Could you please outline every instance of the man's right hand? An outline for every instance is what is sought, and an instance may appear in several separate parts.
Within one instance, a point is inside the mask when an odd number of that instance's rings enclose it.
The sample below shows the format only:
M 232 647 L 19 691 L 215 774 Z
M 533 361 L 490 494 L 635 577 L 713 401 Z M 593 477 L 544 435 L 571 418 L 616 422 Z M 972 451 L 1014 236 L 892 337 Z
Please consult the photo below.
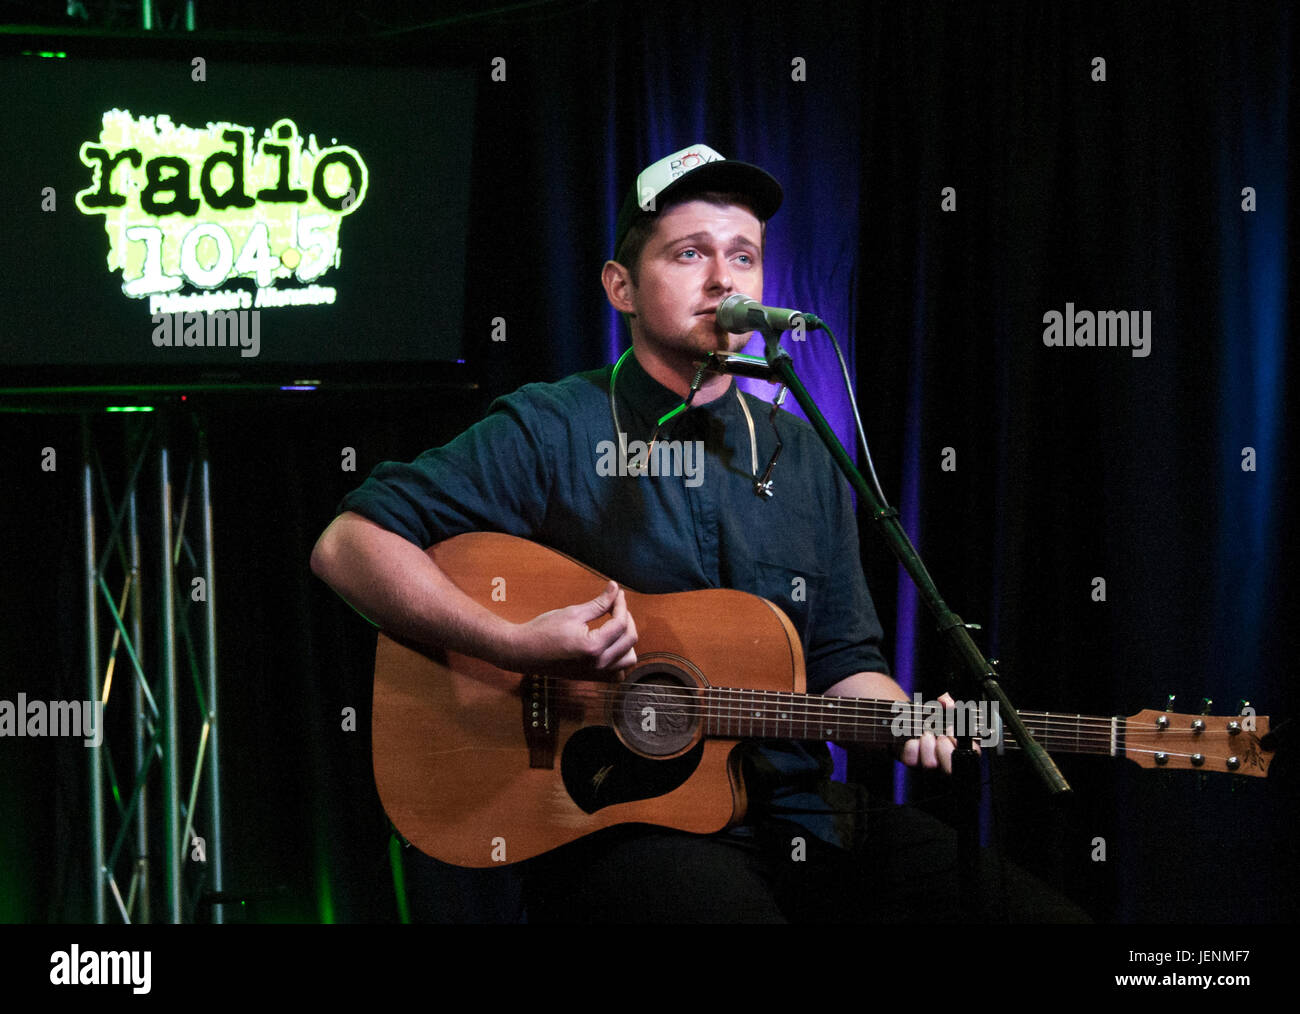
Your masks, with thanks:
M 638 637 L 635 623 L 627 608 L 625 591 L 611 580 L 597 597 L 586 602 L 546 612 L 525 623 L 516 625 L 512 631 L 503 667 L 522 672 L 542 672 L 559 667 L 571 671 L 574 665 L 596 672 L 611 672 L 630 667 L 636 663 L 635 647 Z M 608 619 L 597 628 L 589 625 L 607 614 Z
M 635 664 L 636 627 L 628 611 L 625 592 L 612 581 L 591 601 L 544 613 L 520 625 L 509 622 L 463 593 L 423 550 L 406 539 L 353 512 L 345 512 L 334 519 L 313 550 L 312 570 L 376 626 L 397 636 L 481 658 L 512 672 L 540 672 L 552 668 L 608 673 Z M 608 619 L 595 630 L 588 626 L 608 614 Z

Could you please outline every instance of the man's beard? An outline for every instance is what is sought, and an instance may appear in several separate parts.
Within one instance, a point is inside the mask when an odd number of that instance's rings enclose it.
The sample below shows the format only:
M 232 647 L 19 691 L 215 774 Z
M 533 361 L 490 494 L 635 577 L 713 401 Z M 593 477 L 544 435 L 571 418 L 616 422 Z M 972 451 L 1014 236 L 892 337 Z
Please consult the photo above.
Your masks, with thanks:
M 679 333 L 676 340 L 668 341 L 661 339 L 655 343 L 667 361 L 674 362 L 679 369 L 690 371 L 711 352 L 739 352 L 749 343 L 750 335 L 737 335 L 719 328 L 713 315 L 697 316 L 692 326 L 685 333 Z
M 687 333 L 691 348 L 700 350 L 699 354 L 703 355 L 713 351 L 722 352 L 738 351 L 748 343 L 749 335 L 736 335 L 719 328 L 713 315 L 698 317 L 696 325 Z

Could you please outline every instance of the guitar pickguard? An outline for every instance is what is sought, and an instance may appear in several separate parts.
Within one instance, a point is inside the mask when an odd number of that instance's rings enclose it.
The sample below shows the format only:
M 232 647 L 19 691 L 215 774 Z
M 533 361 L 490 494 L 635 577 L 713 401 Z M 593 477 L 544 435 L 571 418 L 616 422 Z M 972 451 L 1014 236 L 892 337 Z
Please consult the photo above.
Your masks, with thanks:
M 661 796 L 684 784 L 696 771 L 703 753 L 703 741 L 681 756 L 665 760 L 642 757 L 626 748 L 612 729 L 605 726 L 592 726 L 575 731 L 564 746 L 560 765 L 563 784 L 576 805 L 589 815 L 614 804 Z

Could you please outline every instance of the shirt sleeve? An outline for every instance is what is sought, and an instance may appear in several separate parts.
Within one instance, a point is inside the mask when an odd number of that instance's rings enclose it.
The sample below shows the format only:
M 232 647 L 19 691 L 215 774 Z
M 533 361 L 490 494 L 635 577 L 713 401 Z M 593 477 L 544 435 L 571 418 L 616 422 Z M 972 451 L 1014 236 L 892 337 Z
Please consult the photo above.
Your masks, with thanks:
M 554 445 L 546 446 L 544 416 L 551 414 L 544 400 L 536 397 L 538 385 L 529 385 L 492 403 L 485 418 L 442 447 L 428 450 L 410 463 L 384 462 L 377 466 L 363 484 L 340 501 L 339 511 L 353 511 L 425 549 L 442 540 L 471 531 L 498 531 L 530 539 L 542 526 L 556 461 Z
M 813 628 L 809 634 L 806 661 L 807 686 L 810 693 L 822 693 L 841 680 L 858 672 L 891 672 L 882 650 L 883 632 L 862 571 L 857 523 L 847 483 L 836 469 L 829 474 L 829 518 L 834 522 L 830 530 L 839 536 L 828 540 L 824 556 L 827 578 L 819 592 L 820 599 L 812 613 Z

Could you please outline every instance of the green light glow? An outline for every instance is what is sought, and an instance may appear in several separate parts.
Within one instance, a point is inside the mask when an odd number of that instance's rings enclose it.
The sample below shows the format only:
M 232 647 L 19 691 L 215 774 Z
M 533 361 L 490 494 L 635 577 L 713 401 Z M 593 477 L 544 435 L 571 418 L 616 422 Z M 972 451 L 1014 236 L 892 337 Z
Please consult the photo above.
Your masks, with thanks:
M 319 919 L 322 924 L 331 925 L 335 923 L 335 916 L 329 872 L 322 851 L 318 847 L 317 876 L 317 902 Z
M 154 411 L 154 406 L 107 406 L 105 409 L 106 412 L 150 412 Z
M 401 857 L 401 851 L 402 847 L 396 834 L 390 834 L 389 855 L 399 920 L 403 924 L 410 924 L 409 906 L 404 879 L 404 869 Z

